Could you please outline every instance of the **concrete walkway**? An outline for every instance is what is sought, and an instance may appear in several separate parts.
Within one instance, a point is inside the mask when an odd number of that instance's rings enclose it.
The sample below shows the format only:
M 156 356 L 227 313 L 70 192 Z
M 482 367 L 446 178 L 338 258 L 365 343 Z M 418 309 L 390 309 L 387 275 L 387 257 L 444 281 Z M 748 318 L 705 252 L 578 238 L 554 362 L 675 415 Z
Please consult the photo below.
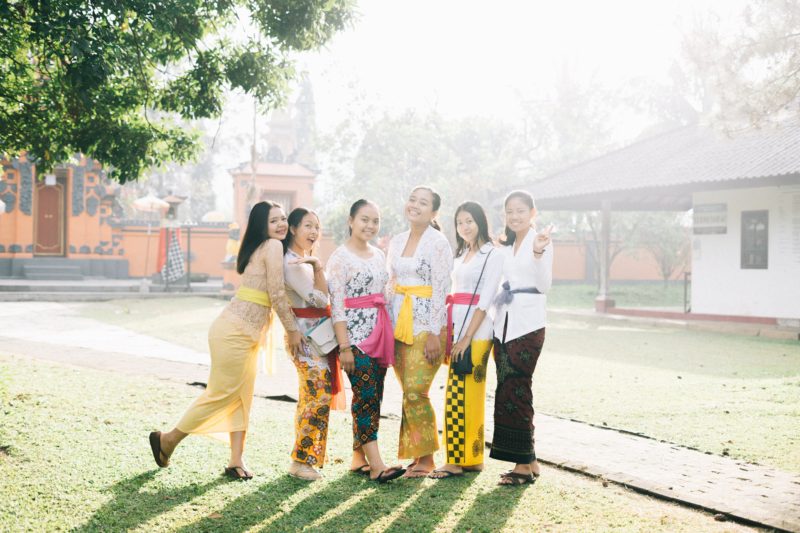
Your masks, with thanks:
M 800 531 L 800 475 L 722 457 L 628 433 L 537 413 L 537 451 L 542 461 L 575 471 L 602 478 L 648 493 L 755 524 L 788 531 Z M 0 359 L 8 359 L 10 355 L 27 357 L 133 375 L 155 376 L 184 383 L 206 383 L 208 355 L 161 340 L 79 316 L 71 307 L 56 303 L 22 302 L 0 304 Z M 269 398 L 295 398 L 297 390 L 296 374 L 290 361 L 278 356 L 276 375 L 259 377 L 255 394 Z M 396 379 L 387 375 L 384 415 L 394 418 L 400 417 L 401 395 Z M 441 370 L 431 390 L 431 397 L 441 422 L 445 373 Z M 492 436 L 492 419 L 486 421 L 486 436 Z

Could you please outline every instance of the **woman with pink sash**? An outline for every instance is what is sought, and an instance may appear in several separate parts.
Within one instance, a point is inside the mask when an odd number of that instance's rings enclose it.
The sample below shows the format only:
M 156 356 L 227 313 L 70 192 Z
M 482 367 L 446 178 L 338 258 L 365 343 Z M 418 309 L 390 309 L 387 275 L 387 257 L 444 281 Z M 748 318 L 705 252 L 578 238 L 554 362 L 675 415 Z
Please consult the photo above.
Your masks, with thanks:
M 351 405 L 354 439 L 351 472 L 368 476 L 376 482 L 383 483 L 404 475 L 405 470 L 399 466 L 388 467 L 382 460 L 377 441 L 381 406 L 386 369 L 394 363 L 394 334 L 387 306 L 386 290 L 389 277 L 383 252 L 368 243 L 379 233 L 380 215 L 376 205 L 366 200 L 359 200 L 352 205 L 349 218 L 350 238 L 334 251 L 327 263 L 327 277 L 331 302 L 331 313 L 339 349 L 340 362 L 350 381 L 353 395 Z
M 447 297 L 448 310 L 447 315 L 447 354 L 450 358 L 445 398 L 445 418 L 443 441 L 446 453 L 446 464 L 430 474 L 430 478 L 441 479 L 462 476 L 465 471 L 479 471 L 483 469 L 485 443 L 484 436 L 485 410 L 484 412 L 487 366 L 493 340 L 493 317 L 489 314 L 499 286 L 503 263 L 503 257 L 491 242 L 487 217 L 482 207 L 477 203 L 468 201 L 457 207 L 455 215 L 455 227 L 457 240 L 453 276 L 453 293 Z

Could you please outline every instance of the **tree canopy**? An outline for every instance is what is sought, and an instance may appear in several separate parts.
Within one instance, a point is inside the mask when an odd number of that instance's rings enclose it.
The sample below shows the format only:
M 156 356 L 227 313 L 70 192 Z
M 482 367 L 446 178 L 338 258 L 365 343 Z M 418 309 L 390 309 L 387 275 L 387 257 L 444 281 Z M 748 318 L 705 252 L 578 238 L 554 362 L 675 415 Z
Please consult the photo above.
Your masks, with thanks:
M 731 129 L 760 124 L 789 115 L 797 117 L 800 113 L 800 0 L 753 0 L 743 9 L 739 21 L 733 28 L 727 28 L 716 18 L 699 20 L 685 36 L 683 44 L 685 52 L 694 71 L 692 74 L 708 88 L 714 101 L 714 115 Z
M 175 120 L 216 117 L 221 113 L 226 90 L 243 90 L 265 105 L 280 103 L 294 72 L 291 53 L 318 48 L 351 20 L 353 0 L 126 0 L 8 0 L 0 3 L 0 150 L 12 157 L 26 151 L 44 170 L 82 152 L 110 167 L 112 177 L 122 182 L 137 179 L 146 168 L 168 161 L 184 162 L 195 154 L 198 138 Z

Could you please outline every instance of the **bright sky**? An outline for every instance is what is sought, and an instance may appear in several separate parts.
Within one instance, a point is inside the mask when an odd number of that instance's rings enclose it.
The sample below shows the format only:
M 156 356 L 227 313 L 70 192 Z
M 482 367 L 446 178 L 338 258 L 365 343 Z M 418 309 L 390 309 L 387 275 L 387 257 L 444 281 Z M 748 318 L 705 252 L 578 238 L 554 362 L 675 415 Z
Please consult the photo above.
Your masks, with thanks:
M 521 100 L 539 98 L 551 92 L 556 73 L 567 64 L 574 78 L 584 84 L 599 83 L 611 89 L 624 86 L 634 77 L 666 82 L 669 66 L 680 56 L 681 27 L 688 27 L 696 16 L 704 15 L 710 9 L 728 18 L 738 14 L 746 0 L 606 0 L 602 1 L 484 0 L 359 0 L 360 16 L 352 28 L 335 36 L 324 50 L 303 56 L 298 66 L 310 72 L 315 94 L 318 130 L 331 131 L 345 116 L 354 97 L 353 83 L 377 110 L 400 111 L 411 107 L 424 112 L 434 109 L 448 116 L 489 115 L 515 121 Z M 236 118 L 224 128 L 251 132 L 250 103 L 225 113 Z M 226 208 L 230 203 L 230 178 L 225 171 L 218 181 L 218 207 Z M 617 135 L 624 138 L 636 135 L 645 125 L 620 116 Z M 232 154 L 229 168 L 249 158 L 249 146 L 242 146 L 241 154 Z
M 613 88 L 636 76 L 664 81 L 671 62 L 680 55 L 681 26 L 711 8 L 722 14 L 739 13 L 743 0 L 611 0 L 599 1 L 485 0 L 406 0 L 402 1 L 360 0 L 360 17 L 352 29 L 336 36 L 326 50 L 306 58 L 303 63 L 311 73 L 315 89 L 319 126 L 325 129 L 341 119 L 342 104 L 349 98 L 347 84 L 353 81 L 377 103 L 390 109 L 416 108 L 424 110 L 435 109 L 449 115 L 492 114 L 514 119 L 519 100 L 548 93 L 556 73 L 566 62 L 578 80 L 593 80 Z

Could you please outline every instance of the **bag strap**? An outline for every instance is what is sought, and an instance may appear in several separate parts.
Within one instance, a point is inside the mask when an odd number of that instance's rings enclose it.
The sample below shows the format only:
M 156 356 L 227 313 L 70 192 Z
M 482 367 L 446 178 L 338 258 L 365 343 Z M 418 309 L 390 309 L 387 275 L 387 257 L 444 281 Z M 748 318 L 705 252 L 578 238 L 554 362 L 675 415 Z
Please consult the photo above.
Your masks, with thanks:
M 488 253 L 484 261 L 479 277 L 472 294 L 463 322 L 458 334 L 457 339 L 460 339 L 462 333 L 472 305 L 472 301 L 473 301 L 478 289 L 490 255 L 494 251 L 493 247 Z

